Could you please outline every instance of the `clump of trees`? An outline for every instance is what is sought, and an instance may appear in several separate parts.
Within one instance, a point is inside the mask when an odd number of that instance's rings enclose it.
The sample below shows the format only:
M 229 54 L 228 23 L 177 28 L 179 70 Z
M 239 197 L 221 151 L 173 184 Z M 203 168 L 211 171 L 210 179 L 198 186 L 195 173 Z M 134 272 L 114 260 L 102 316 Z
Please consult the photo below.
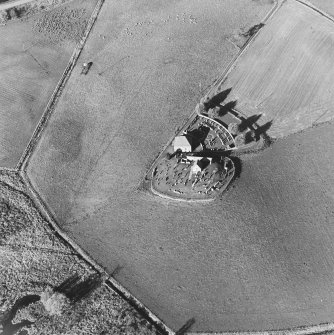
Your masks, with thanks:
M 239 125 L 236 123 L 230 123 L 228 126 L 228 130 L 231 134 L 235 136 L 236 135 L 240 132 Z
M 245 137 L 245 142 L 246 144 L 249 143 L 256 141 L 256 134 L 254 130 L 249 130 L 251 131 L 246 132 Z
M 206 111 L 204 104 L 201 102 L 197 104 L 195 109 L 197 114 L 199 115 L 204 114 L 202 113 Z
M 208 115 L 210 118 L 214 118 L 218 116 L 219 116 L 220 107 L 218 106 L 211 108 L 208 110 Z
M 58 292 L 56 292 L 50 287 L 48 287 L 41 295 L 40 299 L 46 311 L 51 315 L 62 315 L 68 308 L 70 304 L 70 300 L 62 293 Z
M 245 134 L 243 133 L 240 134 L 235 137 L 235 143 L 237 147 L 239 147 L 245 144 L 246 140 L 245 142 Z
M 244 37 L 249 38 L 256 34 L 264 25 L 264 23 L 261 23 L 257 24 L 253 26 L 246 32 L 242 34 Z

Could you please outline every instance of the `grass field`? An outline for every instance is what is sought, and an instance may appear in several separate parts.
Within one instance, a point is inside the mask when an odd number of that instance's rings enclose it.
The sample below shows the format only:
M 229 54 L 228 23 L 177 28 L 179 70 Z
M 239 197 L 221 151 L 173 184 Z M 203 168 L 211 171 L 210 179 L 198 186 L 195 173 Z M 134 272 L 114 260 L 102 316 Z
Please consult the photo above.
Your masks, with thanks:
M 61 76 L 84 29 L 96 1 L 76 0 L 65 6 L 61 6 L 50 11 L 33 16 L 26 20 L 9 22 L 4 26 L 0 26 L 0 55 L 1 59 L 0 72 L 0 167 L 15 167 L 29 140 L 57 83 Z
M 274 137 L 281 137 L 302 130 L 315 124 L 330 120 L 334 115 L 334 92 L 332 83 L 334 79 L 334 23 L 310 8 L 293 0 L 287 0 L 276 14 L 262 29 L 260 33 L 237 63 L 223 84 L 222 89 L 233 88 L 228 99 L 237 101 L 236 108 L 248 116 L 262 114 L 258 124 L 264 124 L 273 120 L 273 124 L 267 133 Z
M 239 51 L 226 39 L 241 28 L 249 27 L 259 22 L 274 5 L 269 1 L 256 2 L 245 0 L 236 2 L 231 0 L 206 2 L 185 0 L 172 2 L 158 1 L 123 1 L 119 3 L 106 2 L 90 35 L 78 63 L 71 76 L 27 169 L 28 175 L 62 227 L 101 264 L 111 272 L 120 265 L 121 269 L 116 277 L 132 292 L 172 327 L 177 329 L 193 316 L 197 317 L 196 330 L 203 330 L 236 327 L 235 323 L 224 326 L 225 318 L 217 318 L 217 311 L 223 308 L 224 292 L 215 297 L 222 275 L 215 279 L 209 275 L 208 280 L 213 280 L 212 286 L 204 283 L 209 267 L 222 266 L 219 260 L 210 259 L 208 265 L 199 265 L 206 247 L 199 247 L 196 241 L 205 231 L 205 225 L 200 225 L 192 232 L 194 210 L 190 207 L 179 208 L 176 204 L 157 203 L 156 199 L 136 191 L 148 167 L 185 117 L 189 115 L 202 95 L 204 90 Z M 94 61 L 87 76 L 80 75 L 81 64 L 86 61 Z

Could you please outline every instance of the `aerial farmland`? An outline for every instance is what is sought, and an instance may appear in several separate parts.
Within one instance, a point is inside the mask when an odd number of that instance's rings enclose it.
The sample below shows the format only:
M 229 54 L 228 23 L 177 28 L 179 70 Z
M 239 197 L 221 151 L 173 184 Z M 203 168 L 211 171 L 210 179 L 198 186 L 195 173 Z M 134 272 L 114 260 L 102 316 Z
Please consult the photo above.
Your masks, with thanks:
M 1 63 L 0 74 L 1 78 L 0 87 L 0 134 L 1 142 L 0 165 L 9 168 L 14 168 L 18 162 L 28 143 L 61 76 L 67 65 L 75 47 L 83 32 L 90 14 L 94 7 L 94 1 L 85 1 L 79 0 L 71 2 L 67 7 L 59 7 L 45 13 L 40 13 L 23 21 L 11 21 L 4 25 L 0 26 L 0 47 Z
M 333 331 L 334 216 L 333 94 L 334 66 L 334 23 L 330 16 L 334 11 L 330 1 L 313 1 L 314 5 L 295 0 L 278 1 L 264 0 L 181 0 L 177 1 L 126 0 L 122 1 L 96 1 L 100 6 L 96 18 L 69 71 L 50 108 L 43 110 L 71 53 L 64 52 L 57 73 L 40 103 L 29 129 L 18 145 L 14 144 L 12 130 L 0 142 L 5 147 L 2 166 L 13 167 L 19 162 L 18 168 L 0 175 L 0 198 L 18 197 L 31 223 L 25 228 L 31 242 L 35 229 L 41 244 L 41 227 L 51 225 L 58 235 L 46 229 L 45 238 L 49 248 L 53 237 L 57 242 L 59 237 L 74 249 L 53 243 L 54 250 L 63 252 L 58 265 L 55 257 L 42 261 L 48 280 L 64 278 L 55 269 L 69 273 L 72 267 L 80 273 L 98 272 L 109 279 L 116 291 L 138 308 L 140 316 L 101 289 L 84 304 L 103 323 L 82 320 L 82 329 L 66 314 L 56 328 L 58 332 L 84 334 L 92 324 L 93 333 L 151 334 L 153 330 L 142 321 L 143 314 L 161 333 L 176 334 L 241 333 L 306 334 Z M 46 46 L 61 45 L 71 50 L 81 25 L 59 31 L 52 35 L 47 27 L 59 17 L 56 10 L 47 12 L 50 18 L 34 16 L 36 36 L 47 36 Z M 67 6 L 79 6 L 75 12 L 60 6 L 57 10 L 64 14 L 72 12 L 74 22 L 88 22 L 88 9 L 82 10 L 86 2 L 73 0 Z M 233 131 L 252 134 L 252 143 L 240 146 Z M 9 237 L 9 242 L 25 240 L 25 230 L 21 227 Z M 204 140 L 195 148 L 182 141 L 186 136 Z M 0 29 L 20 29 L 26 22 L 11 22 Z M 6 129 L 18 120 L 3 111 Z M 10 260 L 6 259 L 4 287 L 10 277 Z M 21 195 L 32 198 L 39 211 L 26 210 L 32 204 Z M 208 167 L 198 171 L 195 162 L 205 160 Z M 17 103 L 25 118 L 27 104 L 21 100 Z M 124 314 L 126 326 L 108 321 L 122 320 Z M 24 271 L 15 261 L 15 272 Z M 228 183 L 223 186 L 223 176 L 229 176 Z M 24 256 L 25 269 L 31 258 Z M 32 292 L 30 282 L 23 287 Z M 10 108 L 16 106 L 3 98 Z M 8 58 L 9 69 L 15 68 Z M 28 140 L 37 126 L 32 141 Z M 102 313 L 98 317 L 99 300 Z

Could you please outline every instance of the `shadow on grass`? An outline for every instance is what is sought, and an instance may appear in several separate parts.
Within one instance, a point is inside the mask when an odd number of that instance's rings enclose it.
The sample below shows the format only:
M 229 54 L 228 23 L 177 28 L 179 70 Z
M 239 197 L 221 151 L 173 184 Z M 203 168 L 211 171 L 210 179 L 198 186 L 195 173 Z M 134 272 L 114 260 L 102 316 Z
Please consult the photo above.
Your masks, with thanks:
M 254 129 L 253 125 L 261 118 L 262 114 L 255 114 L 245 119 L 243 119 L 239 126 L 239 131 L 242 132 L 249 128 L 253 130 L 255 130 Z
M 185 332 L 189 332 L 188 331 L 192 326 L 195 322 L 195 318 L 193 318 L 189 319 L 178 331 L 176 331 L 175 335 L 183 335 L 187 333 Z
M 269 137 L 267 134 L 267 132 L 271 127 L 273 123 L 273 120 L 272 120 L 259 127 L 256 129 L 255 130 L 255 136 L 257 140 L 259 139 L 261 135 L 265 137 L 266 139 L 266 137 L 270 138 Z
M 232 88 L 230 88 L 221 92 L 214 96 L 208 101 L 204 103 L 205 109 L 207 110 L 221 105 L 219 104 L 221 103 L 226 99 L 230 92 L 231 92 Z
M 246 32 L 241 35 L 245 37 L 247 38 L 250 38 L 251 37 L 259 31 L 264 25 L 264 23 L 260 23 L 258 24 L 257 24 L 253 26 Z
M 205 126 L 201 126 L 198 128 L 188 132 L 186 136 L 189 139 L 193 150 L 198 147 L 201 143 L 205 142 L 204 141 L 207 137 L 210 131 L 210 128 Z
M 114 277 L 120 273 L 120 271 L 125 267 L 123 266 L 117 265 L 113 271 L 112 271 L 111 275 Z
M 235 173 L 233 179 L 234 180 L 239 178 L 241 174 L 242 170 L 242 164 L 241 160 L 237 157 L 233 156 L 228 157 L 231 159 L 234 164 L 235 168 Z
M 75 274 L 67 279 L 53 290 L 63 294 L 70 299 L 71 303 L 75 303 L 90 295 L 93 291 L 101 285 L 103 280 L 99 274 L 93 274 L 84 280 L 83 281 L 79 275 Z
M 218 112 L 218 116 L 222 116 L 224 115 L 230 110 L 235 108 L 237 104 L 237 100 L 233 100 L 235 101 L 230 101 L 228 102 L 220 108 Z
M 11 309 L 3 314 L 0 319 L 0 323 L 2 327 L 2 332 L 0 334 L 7 335 L 13 335 L 19 333 L 24 335 L 24 331 L 19 331 L 24 327 L 28 327 L 35 323 L 28 320 L 22 320 L 21 322 L 13 324 L 12 321 L 15 317 L 17 312 L 23 308 L 27 307 L 27 306 L 40 300 L 40 295 L 27 295 L 21 298 L 16 301 Z

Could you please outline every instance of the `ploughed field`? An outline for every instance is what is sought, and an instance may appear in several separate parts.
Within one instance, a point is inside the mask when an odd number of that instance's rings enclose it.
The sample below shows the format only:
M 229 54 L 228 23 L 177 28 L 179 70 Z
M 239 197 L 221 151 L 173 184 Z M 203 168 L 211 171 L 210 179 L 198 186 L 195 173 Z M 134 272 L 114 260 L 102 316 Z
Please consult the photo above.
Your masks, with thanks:
M 222 89 L 233 88 L 228 98 L 237 102 L 236 109 L 248 116 L 263 114 L 257 123 L 264 124 L 273 121 L 268 134 L 274 137 L 280 137 L 297 132 L 310 126 L 330 120 L 334 115 L 334 90 L 333 86 L 334 76 L 334 22 L 326 18 L 317 12 L 296 1 L 287 0 L 274 16 L 262 29 L 260 33 L 251 44 L 248 49 L 239 59 L 223 84 Z
M 0 56 L 1 60 L 0 71 L 0 166 L 9 168 L 15 167 L 30 139 L 37 124 L 43 113 L 49 99 L 67 65 L 72 53 L 84 30 L 88 19 L 96 1 L 76 0 L 65 6 L 61 6 L 50 11 L 33 16 L 24 21 L 15 21 L 9 22 L 4 26 L 0 26 Z
M 271 148 L 244 162 L 240 177 L 222 200 L 203 205 L 168 201 L 144 192 L 139 187 L 148 168 L 185 117 L 189 115 L 202 95 L 199 90 L 210 84 L 218 68 L 226 66 L 238 50 L 226 39 L 243 25 L 249 27 L 259 22 L 272 6 L 252 1 L 147 1 L 114 2 L 106 1 L 78 62 L 36 149 L 27 165 L 28 176 L 62 228 L 99 263 L 111 273 L 128 289 L 175 331 L 192 317 L 196 319 L 191 331 L 259 330 L 315 324 L 332 320 L 334 291 L 332 281 L 334 270 L 332 241 L 334 232 L 331 222 L 333 215 L 333 155 L 329 155 L 334 137 L 333 125 L 326 124 L 277 142 Z M 81 75 L 81 63 L 94 61 L 87 75 Z

